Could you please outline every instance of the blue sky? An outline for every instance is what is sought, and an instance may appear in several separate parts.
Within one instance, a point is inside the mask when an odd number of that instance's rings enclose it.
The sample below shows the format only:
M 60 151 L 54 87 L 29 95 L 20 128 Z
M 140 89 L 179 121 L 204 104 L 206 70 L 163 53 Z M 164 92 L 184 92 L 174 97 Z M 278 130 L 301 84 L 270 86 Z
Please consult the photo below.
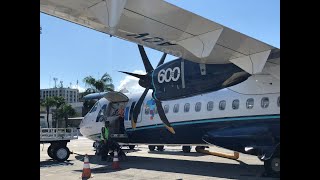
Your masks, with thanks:
M 127 76 L 118 72 L 120 70 L 132 72 L 138 72 L 144 69 L 137 46 L 136 44 L 113 37 L 111 38 L 107 35 L 66 21 L 40 13 L 40 22 L 43 29 L 40 38 L 40 88 L 48 88 L 54 86 L 53 78 L 56 77 L 59 81 L 63 81 L 64 86 L 75 85 L 78 79 L 80 87 L 86 87 L 82 81 L 84 77 L 91 75 L 96 78 L 100 77 L 107 71 L 113 79 L 113 83 L 117 89 L 122 81 L 121 86 L 126 86 L 131 91 L 139 91 L 140 89 L 135 79 Z M 228 27 L 274 46 L 280 48 L 280 0 L 274 0 L 195 0 L 166 0 L 170 3 Z M 153 66 L 157 64 L 163 53 L 147 48 L 145 49 Z M 168 56 L 166 62 L 175 58 Z

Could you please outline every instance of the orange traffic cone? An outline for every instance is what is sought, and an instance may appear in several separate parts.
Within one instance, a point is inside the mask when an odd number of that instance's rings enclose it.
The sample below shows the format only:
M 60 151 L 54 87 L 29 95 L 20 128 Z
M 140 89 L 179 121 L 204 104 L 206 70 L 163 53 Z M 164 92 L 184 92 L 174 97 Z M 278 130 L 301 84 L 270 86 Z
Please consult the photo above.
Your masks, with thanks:
M 84 161 L 83 169 L 82 178 L 90 178 L 91 176 L 91 171 L 89 163 L 89 159 L 87 155 L 88 154 L 85 154 Z
M 118 152 L 116 151 L 114 151 L 114 156 L 112 166 L 113 169 L 120 169 L 118 156 Z

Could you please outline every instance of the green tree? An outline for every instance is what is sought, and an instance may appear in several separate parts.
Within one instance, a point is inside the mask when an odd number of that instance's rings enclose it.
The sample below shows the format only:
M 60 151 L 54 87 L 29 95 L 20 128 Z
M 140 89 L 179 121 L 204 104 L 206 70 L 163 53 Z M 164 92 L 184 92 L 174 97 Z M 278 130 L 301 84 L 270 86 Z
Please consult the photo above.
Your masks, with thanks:
M 77 113 L 76 112 L 72 107 L 70 104 L 63 104 L 57 109 L 58 117 L 60 118 L 64 118 L 65 122 L 65 127 L 67 127 L 68 122 L 68 118 L 69 116 L 73 116 Z
M 64 97 L 60 96 L 54 96 L 53 98 L 55 102 L 55 106 L 57 110 L 61 105 L 62 105 L 66 103 Z
M 88 76 L 83 79 L 83 81 L 88 88 L 87 88 L 83 94 L 84 96 L 88 94 L 102 92 L 110 91 L 114 91 L 114 85 L 112 84 L 112 80 L 111 76 L 107 73 L 105 73 L 100 79 L 96 79 L 91 76 Z M 92 108 L 96 101 L 97 100 L 85 100 L 83 105 L 82 114 L 83 116 Z
M 100 79 L 96 79 L 91 76 L 88 76 L 83 79 L 83 81 L 88 88 L 86 90 L 87 93 L 94 93 L 98 92 L 113 91 L 114 89 L 114 85 L 112 84 L 112 80 L 111 76 L 107 73 L 105 73 Z
M 46 107 L 47 119 L 47 123 L 49 129 L 49 112 L 50 108 L 56 106 L 56 100 L 52 97 L 47 97 L 46 99 L 42 101 L 42 105 Z

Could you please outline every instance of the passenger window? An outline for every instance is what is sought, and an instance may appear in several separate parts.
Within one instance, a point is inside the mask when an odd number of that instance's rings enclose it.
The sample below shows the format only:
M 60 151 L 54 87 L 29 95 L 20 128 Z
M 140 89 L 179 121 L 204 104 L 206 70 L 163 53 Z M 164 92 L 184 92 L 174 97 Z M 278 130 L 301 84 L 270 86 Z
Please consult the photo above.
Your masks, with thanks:
M 189 102 L 188 104 L 187 102 L 184 106 L 184 112 L 189 112 L 190 106 Z
M 277 100 L 277 104 L 279 108 L 280 106 L 280 95 Z
M 249 98 L 248 100 L 247 98 L 246 107 L 248 109 L 252 109 L 254 105 L 254 99 L 253 98 Z
M 167 113 L 169 112 L 169 105 L 165 105 L 164 108 L 164 112 Z
M 179 104 L 175 104 L 173 110 L 174 113 L 177 113 L 179 110 Z
M 197 102 L 195 106 L 195 111 L 198 112 L 201 110 L 201 102 Z
M 145 109 L 145 114 L 148 115 L 149 115 L 150 109 L 147 105 Z
M 223 100 L 221 101 L 220 101 L 219 105 L 219 109 L 222 110 L 224 110 L 226 106 L 226 102 L 227 101 Z
M 207 111 L 212 111 L 213 109 L 213 105 L 214 105 L 213 101 L 209 101 L 207 104 Z
M 269 98 L 267 97 L 263 97 L 261 101 L 261 107 L 263 108 L 267 108 L 269 104 Z
M 235 100 L 233 100 L 232 105 L 232 109 L 238 109 L 239 107 L 239 100 L 237 99 Z

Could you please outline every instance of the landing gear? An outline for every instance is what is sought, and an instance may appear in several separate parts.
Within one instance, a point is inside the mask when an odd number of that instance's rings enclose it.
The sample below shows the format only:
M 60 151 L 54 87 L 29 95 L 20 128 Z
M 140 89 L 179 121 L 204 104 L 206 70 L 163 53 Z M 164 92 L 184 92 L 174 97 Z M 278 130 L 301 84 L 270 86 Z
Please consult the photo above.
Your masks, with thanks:
M 191 146 L 182 146 L 182 149 L 184 153 L 190 153 L 191 149 Z
M 157 146 L 157 150 L 159 151 L 163 151 L 164 150 L 164 146 L 163 145 L 161 146 Z
M 148 147 L 150 151 L 154 151 L 155 150 L 155 146 L 153 145 L 149 145 Z
M 195 150 L 198 152 L 199 150 L 203 150 L 207 147 L 203 146 L 196 146 Z
M 264 160 L 264 165 L 267 175 L 273 176 L 276 177 L 280 177 L 280 155 L 273 155 L 271 158 L 265 161 Z
M 264 161 L 265 172 L 264 175 L 269 176 L 276 177 L 280 177 L 280 144 L 276 149 L 274 153 L 273 154 L 270 159 Z

